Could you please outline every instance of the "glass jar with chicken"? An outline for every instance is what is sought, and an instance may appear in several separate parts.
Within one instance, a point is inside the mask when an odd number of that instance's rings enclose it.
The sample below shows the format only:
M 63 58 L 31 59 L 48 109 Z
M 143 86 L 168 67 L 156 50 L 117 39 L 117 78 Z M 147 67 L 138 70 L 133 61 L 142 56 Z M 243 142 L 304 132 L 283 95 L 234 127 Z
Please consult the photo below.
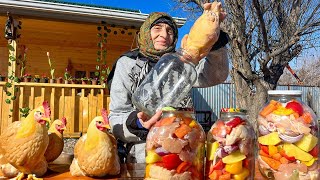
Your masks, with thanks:
M 206 167 L 205 176 L 206 174 L 206 179 L 216 180 L 221 179 L 233 179 L 238 180 L 253 179 L 254 173 L 254 151 L 252 147 L 254 146 L 254 140 L 255 134 L 252 126 L 247 120 L 246 110 L 237 108 L 222 108 L 220 112 L 220 117 L 212 126 L 210 130 L 207 135 Z
M 146 170 L 145 177 L 155 179 L 170 179 L 174 178 L 188 180 L 202 180 L 203 178 L 205 135 L 204 130 L 194 117 L 193 109 L 182 109 L 176 110 L 172 108 L 165 108 L 163 112 L 162 118 L 151 128 L 148 134 L 146 142 Z
M 318 124 L 316 116 L 310 107 L 301 101 L 302 91 L 292 90 L 273 90 L 268 92 L 268 101 L 264 107 L 259 112 L 257 121 L 258 123 L 258 166 L 261 174 L 270 179 L 279 179 L 283 180 L 288 179 L 303 179 L 314 180 L 319 179 L 319 157 Z

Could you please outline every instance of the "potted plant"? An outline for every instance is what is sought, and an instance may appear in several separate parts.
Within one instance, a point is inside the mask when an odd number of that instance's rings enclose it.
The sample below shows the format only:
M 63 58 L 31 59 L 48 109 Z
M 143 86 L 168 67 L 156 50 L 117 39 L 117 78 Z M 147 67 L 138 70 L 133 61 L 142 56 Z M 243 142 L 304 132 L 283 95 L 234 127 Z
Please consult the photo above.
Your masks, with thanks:
M 72 80 L 70 79 L 72 79 L 70 73 L 69 75 L 69 70 L 68 72 L 66 68 L 65 74 L 64 72 L 65 84 L 66 84 L 70 83 L 68 82 Z
M 56 80 L 57 85 L 58 84 L 62 84 L 63 78 L 62 77 L 58 77 Z
M 98 78 L 92 78 L 91 81 L 92 85 L 97 85 L 98 83 Z
M 79 81 L 75 78 L 71 78 L 71 80 L 70 78 L 71 84 L 77 84 L 78 82 Z
M 55 79 L 54 75 L 55 69 L 53 67 L 53 63 L 52 63 L 50 58 L 50 54 L 51 53 L 47 52 L 48 61 L 50 68 L 50 72 L 51 76 L 50 83 L 54 83 Z
M 5 81 L 6 76 L 0 74 L 0 81 Z
M 33 79 L 34 82 L 39 83 L 40 81 L 40 76 L 39 75 L 35 75 Z
M 87 77 L 83 77 L 82 79 L 81 77 L 82 84 L 84 85 L 88 84 L 88 78 Z
M 43 74 L 40 80 L 41 83 L 48 83 L 49 79 L 45 74 Z
M 31 82 L 32 77 L 31 74 L 26 73 L 26 74 L 23 75 L 23 82 Z

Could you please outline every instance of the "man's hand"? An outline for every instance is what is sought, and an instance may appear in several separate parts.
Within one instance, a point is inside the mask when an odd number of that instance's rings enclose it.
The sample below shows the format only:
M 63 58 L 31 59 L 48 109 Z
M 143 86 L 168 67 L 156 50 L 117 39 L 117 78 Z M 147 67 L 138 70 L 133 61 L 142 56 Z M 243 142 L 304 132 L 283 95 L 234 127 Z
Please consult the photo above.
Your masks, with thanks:
M 150 119 L 145 113 L 141 112 L 138 113 L 137 116 L 138 117 L 141 124 L 144 128 L 149 129 L 159 120 L 160 120 L 162 115 L 162 111 L 158 111 L 157 113 L 156 111 L 156 115 L 155 113 Z

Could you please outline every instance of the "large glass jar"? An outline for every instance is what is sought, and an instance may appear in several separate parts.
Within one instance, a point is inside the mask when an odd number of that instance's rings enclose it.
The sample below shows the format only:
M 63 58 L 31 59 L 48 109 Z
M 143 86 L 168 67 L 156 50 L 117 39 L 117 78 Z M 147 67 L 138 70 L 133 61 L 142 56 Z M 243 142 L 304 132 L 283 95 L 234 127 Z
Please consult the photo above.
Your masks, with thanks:
M 220 112 L 220 117 L 212 126 L 210 130 L 207 135 L 206 167 L 206 171 L 205 173 L 206 179 L 216 180 L 221 179 L 233 179 L 238 180 L 253 179 L 254 175 L 254 140 L 255 134 L 252 126 L 247 120 L 246 110 L 242 109 L 234 108 L 222 108 Z
M 257 157 L 259 169 L 262 175 L 270 179 L 290 180 L 293 179 L 314 180 L 319 179 L 319 161 L 318 156 L 319 152 L 318 129 L 318 124 L 316 116 L 310 107 L 309 107 L 301 101 L 301 91 L 291 90 L 273 90 L 268 92 L 268 103 L 260 110 L 258 117 L 258 148 Z
M 195 69 L 195 65 L 190 61 L 190 57 L 183 49 L 179 49 L 176 53 L 168 53 L 162 56 L 155 66 L 146 77 L 138 88 L 137 88 L 132 97 L 133 104 L 135 105 L 137 109 L 144 112 L 150 116 L 154 115 L 156 111 L 164 107 L 170 106 L 174 107 L 178 107 L 181 102 L 191 89 L 197 78 L 197 74 Z
M 163 111 L 163 116 L 149 131 L 146 142 L 146 170 L 145 177 L 155 179 L 166 179 L 201 180 L 203 179 L 205 143 L 205 133 L 201 126 L 195 119 L 192 111 L 183 109 L 184 110 L 168 111 Z

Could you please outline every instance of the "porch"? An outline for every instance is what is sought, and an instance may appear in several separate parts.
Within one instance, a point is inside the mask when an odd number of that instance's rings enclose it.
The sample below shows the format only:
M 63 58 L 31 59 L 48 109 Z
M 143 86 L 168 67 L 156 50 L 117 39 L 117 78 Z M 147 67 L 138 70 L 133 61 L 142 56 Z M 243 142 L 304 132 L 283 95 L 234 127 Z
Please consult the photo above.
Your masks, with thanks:
M 108 111 L 108 104 L 110 100 L 107 89 L 101 85 L 64 84 L 37 83 L 27 82 L 16 83 L 15 85 L 19 90 L 16 94 L 16 100 L 9 104 L 6 103 L 7 96 L 4 90 L 6 82 L 0 82 L 0 115 L 1 121 L 0 128 L 2 133 L 4 128 L 14 120 L 20 120 L 23 118 L 20 109 L 28 107 L 32 109 L 42 104 L 45 99 L 49 102 L 51 109 L 51 120 L 60 119 L 63 117 L 67 117 L 67 128 L 64 134 L 67 137 L 79 137 L 81 133 L 85 133 L 89 124 L 94 117 L 100 114 L 101 109 L 105 107 Z

